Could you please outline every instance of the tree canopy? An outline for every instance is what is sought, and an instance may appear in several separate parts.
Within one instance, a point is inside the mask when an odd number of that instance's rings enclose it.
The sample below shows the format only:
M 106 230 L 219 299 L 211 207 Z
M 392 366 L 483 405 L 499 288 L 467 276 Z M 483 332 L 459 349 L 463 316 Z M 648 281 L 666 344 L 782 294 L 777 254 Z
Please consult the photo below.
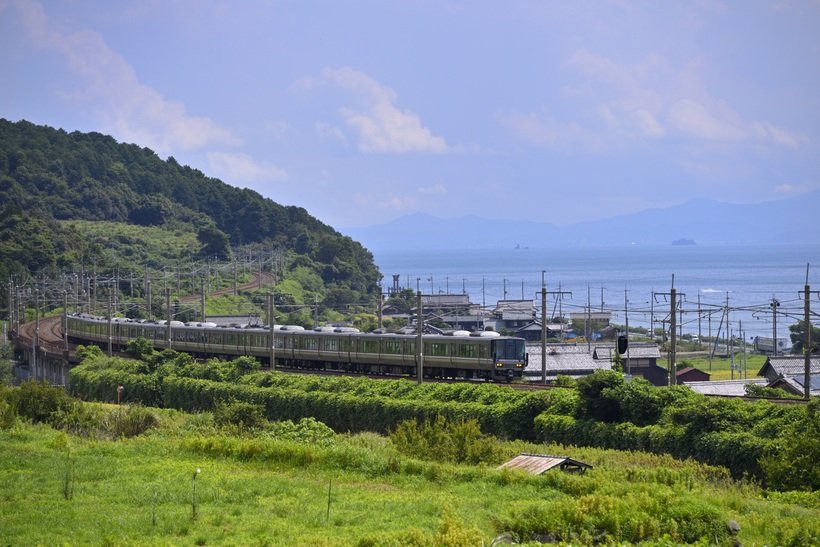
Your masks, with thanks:
M 168 227 L 186 225 L 198 234 L 201 256 L 227 257 L 232 246 L 260 243 L 304 256 L 298 264 L 316 272 L 327 288 L 344 288 L 363 298 L 375 294 L 380 275 L 370 252 L 361 245 L 308 214 L 303 208 L 281 205 L 251 190 L 233 187 L 196 169 L 181 165 L 172 157 L 164 161 L 152 150 L 132 144 L 119 143 L 111 137 L 97 133 L 68 132 L 23 121 L 16 122 L 0 119 L 0 200 L 4 212 L 0 229 L 0 278 L 4 281 L 14 272 L 39 273 L 51 267 L 71 267 L 85 260 L 95 260 L 93 242 L 83 242 L 77 233 L 58 224 L 59 220 L 91 220 Z

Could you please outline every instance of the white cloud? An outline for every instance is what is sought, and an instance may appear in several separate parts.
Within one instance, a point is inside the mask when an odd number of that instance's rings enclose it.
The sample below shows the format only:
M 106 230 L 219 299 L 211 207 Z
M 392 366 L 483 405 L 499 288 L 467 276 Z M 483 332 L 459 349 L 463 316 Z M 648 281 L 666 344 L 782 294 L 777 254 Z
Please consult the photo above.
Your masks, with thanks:
M 668 118 L 671 124 L 679 130 L 694 137 L 705 140 L 734 141 L 743 140 L 747 136 L 742 124 L 728 119 L 724 116 L 720 117 L 701 103 L 687 99 L 682 99 L 669 106 L 668 113 Z
M 443 195 L 447 194 L 447 188 L 442 184 L 435 184 L 435 185 L 424 187 L 419 187 L 417 191 L 419 194 L 426 195 Z
M 619 63 L 608 57 L 580 48 L 569 57 L 568 66 L 577 70 L 582 77 L 580 82 L 565 89 L 565 100 L 574 104 L 560 104 L 562 112 L 578 112 L 577 119 L 556 120 L 547 108 L 538 113 L 518 113 L 502 117 L 501 121 L 523 140 L 537 146 L 552 148 L 584 146 L 587 150 L 614 149 L 626 141 L 673 139 L 680 141 L 682 137 L 687 144 L 710 143 L 757 144 L 796 147 L 806 142 L 805 138 L 769 122 L 747 120 L 726 102 L 708 92 L 699 75 L 703 63 L 697 57 L 677 68 L 661 55 L 649 54 L 642 62 L 631 65 Z
M 316 132 L 322 139 L 336 140 L 343 143 L 347 143 L 347 139 L 344 133 L 339 127 L 322 122 L 317 122 L 315 126 Z
M 441 154 L 448 151 L 448 145 L 442 137 L 435 135 L 421 123 L 420 117 L 410 111 L 396 107 L 397 93 L 361 72 L 345 67 L 337 69 L 325 69 L 322 73 L 322 81 L 351 92 L 359 104 L 355 107 L 346 106 L 339 109 L 339 113 L 349 128 L 357 134 L 357 145 L 361 151 L 371 153 L 401 153 L 420 152 Z M 294 85 L 296 89 L 312 89 L 315 84 L 309 79 L 304 79 Z
M 556 121 L 548 112 L 530 113 L 513 112 L 509 113 L 496 115 L 499 122 L 510 129 L 523 140 L 533 145 L 546 148 L 566 148 L 577 145 L 581 145 L 588 149 L 598 149 L 600 145 L 599 138 L 592 132 L 586 129 L 576 122 L 561 123 Z
M 119 139 L 151 147 L 161 154 L 168 154 L 175 150 L 192 150 L 215 144 L 236 145 L 240 142 L 231 133 L 208 118 L 190 115 L 182 103 L 166 99 L 154 89 L 139 82 L 134 69 L 117 53 L 110 48 L 98 33 L 90 31 L 64 33 L 54 29 L 42 5 L 36 2 L 14 2 L 22 24 L 37 47 L 57 51 L 65 57 L 70 68 L 83 78 L 85 86 L 65 96 L 76 102 L 88 105 L 95 109 L 104 126 L 102 130 L 112 133 Z
M 667 132 L 664 128 L 650 112 L 644 109 L 639 109 L 634 113 L 637 125 L 639 127 L 643 134 L 649 137 L 661 137 Z
M 248 183 L 284 180 L 288 178 L 287 172 L 274 165 L 257 163 L 250 155 L 242 153 L 233 153 L 211 152 L 207 154 L 208 166 L 221 178 L 230 182 L 244 182 Z
M 419 203 L 417 198 L 413 196 L 387 195 L 380 193 L 356 193 L 353 197 L 355 203 L 365 211 L 376 209 L 384 211 L 400 213 L 413 210 L 417 208 Z

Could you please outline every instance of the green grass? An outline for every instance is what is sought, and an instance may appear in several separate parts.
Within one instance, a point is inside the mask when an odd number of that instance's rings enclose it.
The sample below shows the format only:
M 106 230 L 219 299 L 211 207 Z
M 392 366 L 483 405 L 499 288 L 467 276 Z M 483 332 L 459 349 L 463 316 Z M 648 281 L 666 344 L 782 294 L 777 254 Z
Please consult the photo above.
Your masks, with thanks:
M 708 357 L 681 357 L 675 360 L 678 365 L 686 364 L 686 366 L 690 366 L 709 373 L 711 380 L 717 380 L 742 379 L 743 370 L 735 370 L 733 376 L 731 368 L 731 359 L 714 357 L 711 361 L 711 366 Z M 759 354 L 748 354 L 746 358 L 746 370 L 745 374 L 749 378 L 757 377 L 758 372 L 766 362 L 767 356 Z M 666 368 L 668 363 L 666 359 L 658 359 L 658 366 Z M 735 356 L 735 366 L 742 365 L 742 356 Z
M 174 411 L 150 409 L 160 417 L 161 427 L 129 440 L 98 440 L 71 436 L 46 426 L 20 423 L 0 432 L 0 544 L 49 544 L 138 545 L 149 544 L 222 545 L 487 545 L 496 535 L 509 530 L 562 532 L 575 543 L 589 543 L 605 531 L 610 541 L 633 541 L 637 538 L 679 544 L 688 525 L 713 522 L 720 531 L 732 518 L 741 525 L 739 540 L 745 545 L 804 543 L 820 538 L 820 497 L 816 492 L 769 495 L 756 484 L 731 480 L 724 469 L 652 454 L 512 442 L 501 443 L 501 461 L 523 451 L 569 455 L 595 466 L 583 476 L 551 471 L 539 477 L 494 470 L 498 461 L 479 466 L 459 466 L 413 459 L 399 453 L 388 438 L 373 434 L 337 435 L 329 446 L 278 440 L 261 433 L 240 436 L 215 428 L 210 414 L 190 415 Z M 196 468 L 202 469 L 196 480 L 197 517 L 192 519 L 192 478 Z M 66 482 L 73 488 L 71 499 L 64 495 Z M 328 485 L 332 499 L 328 518 Z

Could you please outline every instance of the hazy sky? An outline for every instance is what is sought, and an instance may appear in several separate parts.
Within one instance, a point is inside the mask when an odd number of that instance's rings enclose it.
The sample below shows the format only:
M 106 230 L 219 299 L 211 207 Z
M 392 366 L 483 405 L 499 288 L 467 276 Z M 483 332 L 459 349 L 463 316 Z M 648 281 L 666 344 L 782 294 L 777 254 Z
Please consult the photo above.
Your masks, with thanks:
M 677 204 L 697 196 L 747 204 L 820 189 L 820 4 L 817 0 L 712 2 L 708 1 L 408 1 L 77 1 L 48 2 L 0 0 L 0 117 L 73 130 L 101 132 L 175 158 L 235 186 L 252 188 L 280 203 L 298 205 L 334 227 L 373 225 L 420 210 L 443 218 L 474 214 L 490 218 L 538 220 L 562 224 Z

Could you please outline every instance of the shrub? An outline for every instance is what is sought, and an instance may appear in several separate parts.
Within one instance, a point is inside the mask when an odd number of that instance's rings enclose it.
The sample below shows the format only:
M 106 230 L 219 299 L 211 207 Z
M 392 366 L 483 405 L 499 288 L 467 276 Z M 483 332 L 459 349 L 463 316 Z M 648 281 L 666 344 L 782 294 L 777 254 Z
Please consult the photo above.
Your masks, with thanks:
M 272 424 L 268 432 L 270 436 L 278 439 L 322 446 L 328 446 L 334 442 L 336 435 L 334 431 L 326 425 L 312 417 L 307 418 L 303 418 L 296 423 L 292 421 L 277 422 Z
M 620 402 L 617 397 L 617 393 L 611 388 L 617 388 L 623 384 L 623 376 L 615 371 L 599 370 L 578 380 L 577 384 L 580 400 L 578 408 L 578 417 L 595 419 L 607 422 L 617 422 L 621 420 L 622 413 Z
M 432 421 L 427 420 L 420 424 L 412 420 L 402 422 L 390 435 L 391 440 L 399 451 L 417 458 L 446 462 L 475 464 L 495 461 L 499 459 L 499 447 L 496 439 L 482 433 L 476 420 L 450 421 L 439 415 Z
M 144 361 L 148 360 L 155 352 L 152 342 L 142 336 L 129 341 L 126 348 L 126 353 L 137 359 Z
M 804 408 L 803 415 L 793 423 L 785 427 L 767 455 L 761 458 L 760 464 L 769 487 L 781 490 L 800 490 L 811 491 L 820 490 L 820 466 L 817 462 L 820 457 L 820 398 L 815 397 Z
M 14 393 L 15 407 L 18 415 L 34 422 L 47 422 L 53 413 L 61 409 L 68 409 L 72 403 L 72 399 L 62 388 L 49 385 L 45 382 L 30 380 L 23 383 Z
M 63 430 L 74 435 L 85 436 L 91 436 L 102 426 L 102 411 L 97 407 L 78 401 L 74 401 L 70 406 L 58 410 L 52 415 L 51 422 L 52 426 Z
M 17 415 L 15 407 L 4 399 L 0 399 L 0 429 L 9 429 L 16 423 Z
M 152 428 L 157 426 L 159 421 L 155 414 L 144 407 L 137 405 L 123 405 L 117 407 L 104 416 L 102 420 L 102 426 L 105 432 L 114 438 L 123 437 L 133 437 L 139 435 Z
M 237 427 L 241 430 L 262 428 L 266 422 L 264 415 L 264 408 L 262 405 L 239 401 L 231 401 L 217 404 L 214 413 L 214 423 L 220 426 L 232 425 Z

